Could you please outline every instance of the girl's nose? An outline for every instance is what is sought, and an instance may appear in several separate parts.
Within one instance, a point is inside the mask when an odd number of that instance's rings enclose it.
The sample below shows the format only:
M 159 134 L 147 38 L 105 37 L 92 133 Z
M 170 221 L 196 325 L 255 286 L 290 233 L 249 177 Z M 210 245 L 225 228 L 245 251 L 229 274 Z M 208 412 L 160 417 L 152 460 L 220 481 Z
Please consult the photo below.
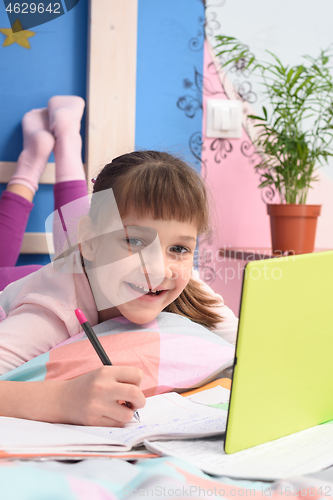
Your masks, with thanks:
M 175 275 L 175 262 L 167 258 L 167 255 L 163 255 L 162 251 L 157 253 L 147 255 L 149 254 L 143 255 L 146 253 L 142 251 L 142 273 L 147 273 L 151 284 L 152 288 L 154 288 L 161 284 L 164 279 L 172 279 Z
M 157 284 L 161 283 L 165 276 L 165 266 L 163 256 L 161 249 L 158 248 L 153 251 L 147 251 L 147 249 L 141 252 L 140 251 L 141 267 L 141 272 L 145 274 L 146 273 L 149 275 L 150 279 L 154 281 Z M 154 289 L 153 282 L 152 284 Z
M 164 279 L 165 275 L 165 267 L 163 251 L 157 234 L 153 242 L 140 252 L 140 256 L 142 267 L 145 268 L 147 273 L 153 277 L 158 278 Z

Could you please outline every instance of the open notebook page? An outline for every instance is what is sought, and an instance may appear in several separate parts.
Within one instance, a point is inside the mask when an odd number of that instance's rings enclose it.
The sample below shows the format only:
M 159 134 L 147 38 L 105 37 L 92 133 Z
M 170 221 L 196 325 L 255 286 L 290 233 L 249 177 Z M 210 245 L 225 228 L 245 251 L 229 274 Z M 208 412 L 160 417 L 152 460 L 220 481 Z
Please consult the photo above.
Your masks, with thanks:
M 93 427 L 58 424 L 52 424 L 12 418 L 0 417 L 0 445 L 2 450 L 9 452 L 21 452 L 29 450 L 35 453 L 42 450 L 49 452 L 58 450 L 74 451 L 78 450 L 87 451 L 118 451 L 130 450 L 133 446 L 142 443 L 144 439 L 155 439 L 193 437 L 214 435 L 224 433 L 226 425 L 227 411 L 209 407 L 189 401 L 175 392 L 147 398 L 145 407 L 140 410 L 141 423 L 133 420 L 122 428 L 110 427 Z

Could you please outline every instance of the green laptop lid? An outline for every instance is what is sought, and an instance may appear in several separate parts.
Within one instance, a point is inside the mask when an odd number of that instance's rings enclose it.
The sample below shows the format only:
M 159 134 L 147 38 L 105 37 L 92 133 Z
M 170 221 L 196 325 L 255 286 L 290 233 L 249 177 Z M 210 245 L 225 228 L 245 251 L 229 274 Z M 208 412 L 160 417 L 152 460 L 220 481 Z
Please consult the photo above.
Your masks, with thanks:
M 276 258 L 247 263 L 244 273 L 242 297 L 235 363 L 225 442 L 225 452 L 232 453 L 302 430 L 333 419 L 333 251 Z

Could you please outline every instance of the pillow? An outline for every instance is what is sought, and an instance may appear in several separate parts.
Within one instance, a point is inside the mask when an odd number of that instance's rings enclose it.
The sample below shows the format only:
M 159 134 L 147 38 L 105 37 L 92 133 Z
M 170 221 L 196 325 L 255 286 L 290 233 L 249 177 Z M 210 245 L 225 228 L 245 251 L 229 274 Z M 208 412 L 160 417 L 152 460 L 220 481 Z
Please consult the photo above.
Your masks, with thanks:
M 131 324 L 125 317 L 119 317 L 94 326 L 94 330 L 113 364 L 117 366 L 133 366 L 141 368 L 144 373 L 141 388 L 146 397 L 174 390 L 179 392 L 200 386 L 218 377 L 221 371 L 233 364 L 235 348 L 208 329 L 182 316 L 173 313 L 161 312 L 155 320 L 144 325 Z M 80 333 L 39 356 L 1 376 L 0 380 L 23 381 L 68 380 L 101 367 L 101 361 L 84 332 Z

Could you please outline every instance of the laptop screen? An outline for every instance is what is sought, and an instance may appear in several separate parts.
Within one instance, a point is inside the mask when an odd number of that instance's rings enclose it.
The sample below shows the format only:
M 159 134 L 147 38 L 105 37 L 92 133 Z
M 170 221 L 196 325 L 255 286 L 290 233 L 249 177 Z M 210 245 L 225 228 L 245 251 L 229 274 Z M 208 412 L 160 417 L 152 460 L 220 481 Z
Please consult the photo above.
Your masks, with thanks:
M 243 285 L 236 353 L 224 451 L 232 453 L 272 440 L 333 419 L 333 251 L 267 259 L 248 263 L 244 269 Z

